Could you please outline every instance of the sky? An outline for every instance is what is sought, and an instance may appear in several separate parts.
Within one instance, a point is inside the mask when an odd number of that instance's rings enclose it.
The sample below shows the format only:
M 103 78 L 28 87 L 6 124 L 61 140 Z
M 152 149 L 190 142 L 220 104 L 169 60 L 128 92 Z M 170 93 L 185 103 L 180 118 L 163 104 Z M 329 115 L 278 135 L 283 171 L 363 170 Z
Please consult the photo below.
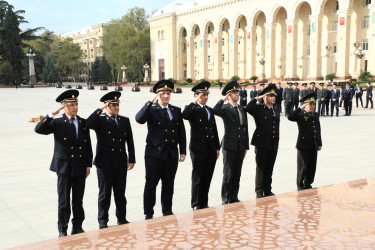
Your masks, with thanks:
M 151 14 L 153 10 L 164 8 L 168 4 L 172 2 L 173 0 L 116 0 L 30 0 L 5 0 L 10 4 L 14 6 L 14 10 L 25 10 L 25 14 L 22 14 L 29 23 L 21 25 L 22 30 L 29 28 L 43 27 L 57 34 L 58 33 L 63 34 L 89 27 L 96 24 L 113 19 L 118 19 L 127 13 L 129 9 L 135 7 L 144 8 L 147 14 Z

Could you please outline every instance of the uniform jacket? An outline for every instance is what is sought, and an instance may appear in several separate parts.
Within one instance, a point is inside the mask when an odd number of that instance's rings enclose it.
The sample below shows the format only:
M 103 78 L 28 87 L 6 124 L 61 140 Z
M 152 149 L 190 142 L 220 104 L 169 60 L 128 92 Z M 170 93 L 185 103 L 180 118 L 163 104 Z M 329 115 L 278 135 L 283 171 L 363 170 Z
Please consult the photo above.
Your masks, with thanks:
M 148 131 L 146 142 L 145 157 L 153 157 L 159 159 L 165 160 L 168 158 L 168 154 L 174 158 L 179 158 L 178 145 L 179 147 L 180 154 L 186 154 L 186 134 L 180 108 L 169 104 L 169 108 L 172 114 L 173 118 L 170 122 L 165 118 L 165 114 L 158 102 L 153 103 L 148 101 L 136 115 L 136 121 L 141 124 L 147 123 Z
M 293 102 L 296 103 L 294 102 L 299 102 L 299 99 L 300 89 L 296 88 L 295 89 L 294 88 L 292 92 L 293 94 Z
M 300 99 L 301 99 L 308 94 L 308 89 L 301 89 L 300 92 Z
M 247 91 L 245 90 L 241 90 L 239 91 L 240 101 L 240 105 L 242 106 L 246 106 L 247 102 Z M 245 99 L 245 100 L 242 99 L 246 98 Z
M 313 93 L 315 93 L 317 96 L 317 88 L 309 88 L 307 89 L 308 93 L 308 94 Z
M 276 106 L 273 107 L 275 116 L 273 116 L 269 108 L 264 104 L 257 104 L 256 100 L 252 100 L 246 107 L 246 111 L 254 117 L 256 128 L 252 137 L 251 144 L 258 148 L 271 149 L 276 150 L 278 149 L 279 137 L 280 113 Z
M 298 127 L 299 131 L 296 147 L 299 150 L 317 150 L 318 146 L 322 146 L 321 133 L 320 123 L 319 119 L 319 115 L 317 112 L 309 113 L 304 110 L 301 110 L 301 107 L 289 113 L 288 120 L 297 122 Z
M 250 98 L 253 99 L 258 96 L 258 91 L 256 90 L 251 90 L 250 93 Z
M 324 103 L 327 99 L 328 91 L 327 89 L 318 89 L 317 92 L 317 100 L 320 101 L 321 101 L 321 98 L 324 98 L 324 102 L 323 100 Z
M 284 88 L 282 95 L 282 99 L 286 101 L 288 103 L 293 102 L 293 89 L 289 88 Z
M 331 97 L 332 101 L 334 99 L 336 99 L 336 101 L 339 101 L 340 95 L 340 90 L 338 89 L 334 89 L 336 90 L 332 89 L 331 92 Z
M 50 170 L 59 174 L 69 176 L 82 176 L 86 175 L 86 169 L 92 166 L 92 160 L 93 156 L 92 152 L 90 135 L 90 131 L 86 124 L 86 120 L 78 116 L 76 116 L 78 123 L 78 135 L 77 139 L 74 133 L 73 135 L 69 128 L 70 124 L 69 119 L 64 113 L 61 117 L 55 118 L 51 118 L 47 115 L 35 126 L 35 133 L 47 135 L 53 133 L 54 135 L 54 152 L 50 168 Z
M 210 119 L 208 119 L 207 111 L 198 104 L 192 103 L 186 106 L 182 114 L 183 118 L 189 121 L 191 128 L 191 135 L 190 142 L 189 146 L 190 150 L 202 152 L 207 152 L 211 149 L 212 150 L 220 150 L 220 145 L 217 128 L 214 112 L 213 112 L 212 108 L 206 106 L 210 113 Z
M 366 87 L 365 92 L 366 90 L 366 97 L 368 97 L 372 96 L 372 92 L 373 88 L 370 84 L 370 86 Z
M 239 151 L 244 151 L 249 149 L 248 123 L 247 119 L 247 115 L 244 109 L 239 105 L 238 106 L 240 112 L 241 112 L 243 120 L 243 125 L 240 125 L 240 120 L 237 112 L 234 108 L 230 103 L 224 104 L 224 100 L 220 100 L 213 108 L 214 114 L 219 116 L 223 119 L 225 132 L 221 143 L 221 147 L 226 150 Z
M 276 100 L 280 102 L 282 101 L 282 97 L 283 89 L 282 87 L 277 87 L 276 90 L 276 95 L 277 93 Z
M 102 113 L 102 109 L 96 109 L 87 119 L 87 125 L 96 132 L 97 138 L 96 154 L 94 164 L 99 168 L 115 168 L 113 169 L 127 168 L 127 163 L 135 163 L 135 152 L 132 131 L 129 118 L 123 116 L 117 115 L 117 126 L 116 123 L 108 114 Z M 125 143 L 127 144 L 128 154 L 126 152 L 126 147 Z
M 346 89 L 346 88 L 342 90 L 342 100 L 347 101 L 348 101 L 352 100 L 353 96 L 353 93 L 350 88 L 348 89 Z

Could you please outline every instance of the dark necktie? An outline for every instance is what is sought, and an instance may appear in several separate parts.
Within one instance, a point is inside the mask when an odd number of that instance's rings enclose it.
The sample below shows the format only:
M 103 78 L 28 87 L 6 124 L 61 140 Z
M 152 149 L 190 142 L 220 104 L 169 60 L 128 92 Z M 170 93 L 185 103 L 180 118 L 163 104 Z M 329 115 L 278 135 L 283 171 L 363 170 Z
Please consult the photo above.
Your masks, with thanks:
M 276 116 L 275 115 L 273 108 L 270 108 L 270 113 L 271 111 L 272 116 Z
M 166 119 L 169 123 L 170 121 L 170 116 L 169 116 L 167 108 L 163 108 L 163 109 L 165 116 Z
M 118 125 L 116 120 L 116 116 L 111 116 L 111 117 L 114 122 L 117 127 Z
M 238 118 L 240 118 L 239 111 L 238 110 L 238 106 L 235 106 L 234 108 L 236 111 Z
M 69 128 L 70 126 L 70 131 L 74 136 L 75 140 L 77 138 L 76 129 L 74 122 L 75 118 L 70 118 L 70 124 Z
M 210 117 L 209 112 L 206 106 L 203 106 L 204 109 L 207 114 L 207 118 L 209 121 Z

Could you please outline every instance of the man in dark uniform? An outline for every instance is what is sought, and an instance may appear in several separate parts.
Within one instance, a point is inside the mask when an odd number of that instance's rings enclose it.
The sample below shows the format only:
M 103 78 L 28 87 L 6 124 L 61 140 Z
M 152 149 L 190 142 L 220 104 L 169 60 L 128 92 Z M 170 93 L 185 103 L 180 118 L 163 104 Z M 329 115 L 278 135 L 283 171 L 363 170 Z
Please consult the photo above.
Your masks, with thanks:
M 297 109 L 299 105 L 299 101 L 300 89 L 298 87 L 298 82 L 295 82 L 293 85 L 293 103 L 292 110 L 290 111 Z
M 319 85 L 321 86 L 321 88 L 317 90 L 317 94 L 318 108 L 318 114 L 321 115 L 326 116 L 325 113 L 325 103 L 327 99 L 327 91 L 323 82 L 322 81 Z
M 241 90 L 239 91 L 240 99 L 240 105 L 244 108 L 246 107 L 247 103 L 247 97 L 246 84 L 244 84 L 241 86 Z
M 302 83 L 302 89 L 300 91 L 300 99 L 301 99 L 308 94 L 307 85 L 307 83 Z
M 341 99 L 344 103 L 345 112 L 345 116 L 350 116 L 351 114 L 350 103 L 351 101 L 352 103 L 353 93 L 350 88 L 350 84 L 347 81 L 346 85 L 346 88 L 342 90 L 342 99 Z
M 276 100 L 276 106 L 280 112 L 281 114 L 282 112 L 282 107 L 281 102 L 282 104 L 282 99 L 283 87 L 282 89 L 281 84 L 279 81 L 276 88 L 276 95 L 277 93 Z
M 72 223 L 73 225 L 71 234 L 83 233 L 82 224 L 85 217 L 82 201 L 84 195 L 85 185 L 85 180 L 90 173 L 90 169 L 92 165 L 92 152 L 90 134 L 89 129 L 86 124 L 86 120 L 77 115 L 78 109 L 78 98 L 79 92 L 76 90 L 67 90 L 57 97 L 56 101 L 63 105 L 46 116 L 35 126 L 35 133 L 47 135 L 53 133 L 54 135 L 54 153 L 50 168 L 51 171 L 56 172 L 58 179 L 57 185 L 58 197 L 58 223 L 59 237 L 67 236 L 67 230 L 71 212 L 71 205 L 72 205 L 73 215 Z M 61 117 L 54 118 L 63 108 L 65 112 Z M 70 193 L 72 193 L 72 204 L 70 202 Z
M 108 215 L 108 211 L 110 207 L 112 189 L 114 195 L 114 199 L 116 206 L 117 225 L 129 223 L 126 218 L 126 200 L 125 193 L 126 187 L 127 171 L 133 169 L 135 162 L 135 151 L 131 125 L 128 117 L 119 116 L 119 107 L 121 92 L 117 91 L 113 91 L 104 95 L 100 100 L 103 104 L 88 117 L 87 122 L 88 126 L 96 132 L 97 140 L 96 154 L 94 164 L 97 168 L 98 184 L 99 188 L 98 201 L 98 217 L 99 229 L 106 228 L 109 219 Z M 126 152 L 126 147 L 125 143 L 127 144 L 128 154 Z M 104 109 L 106 113 L 102 113 Z
M 262 83 L 261 82 L 260 87 L 258 90 L 257 96 L 259 96 L 259 94 L 263 91 L 265 84 L 266 83 Z M 261 103 L 263 103 L 263 100 L 261 100 Z
M 300 108 L 294 111 L 289 115 L 288 120 L 297 122 L 299 132 L 296 146 L 297 150 L 297 186 L 298 190 L 308 189 L 312 188 L 311 184 L 313 183 L 316 170 L 317 156 L 317 152 L 321 150 L 322 148 L 321 131 L 319 118 L 319 114 L 314 111 L 316 97 L 314 93 L 311 93 L 300 100 L 303 104 Z
M 135 118 L 138 123 L 143 124 L 147 122 L 148 132 L 146 140 L 145 158 L 146 176 L 146 181 L 144 191 L 144 210 L 145 218 L 149 219 L 153 218 L 155 202 L 156 202 L 156 188 L 160 179 L 162 180 L 161 201 L 163 216 L 172 215 L 172 204 L 174 188 L 174 181 L 179 161 L 182 162 L 186 159 L 186 134 L 180 108 L 169 104 L 171 95 L 174 88 L 173 82 L 166 80 L 162 80 L 154 84 L 153 91 L 156 95 L 142 107 L 142 109 L 137 113 Z
M 284 103 L 285 111 L 285 116 L 287 117 L 291 111 L 293 106 L 293 94 L 292 83 L 290 82 L 288 82 L 288 87 L 283 90 L 282 98 Z
M 257 198 L 274 195 L 272 191 L 272 174 L 278 150 L 279 138 L 280 114 L 278 110 L 275 106 L 276 96 L 276 86 L 269 86 L 263 90 L 260 96 L 250 102 L 247 106 L 246 111 L 254 117 L 256 127 L 252 139 L 251 144 L 255 146 L 256 162 L 257 165 L 256 170 L 256 177 L 255 190 Z M 257 104 L 257 101 L 263 98 L 265 104 Z
M 256 88 L 256 85 L 251 86 L 254 88 L 250 91 L 250 96 L 251 100 L 255 98 L 257 95 L 258 97 L 258 92 Z
M 209 93 L 210 83 L 205 81 L 198 84 L 192 88 L 195 98 L 193 102 L 186 106 L 182 114 L 183 118 L 189 121 L 191 128 L 191 135 L 189 148 L 192 162 L 192 188 L 191 207 L 195 210 L 203 208 L 208 208 L 208 196 L 211 180 L 215 169 L 216 161 L 220 154 L 220 145 L 216 123 L 215 116 L 212 109 L 206 105 Z
M 362 98 L 363 92 L 362 86 L 361 88 L 357 82 L 355 89 L 356 105 L 357 109 L 358 107 L 358 99 L 359 99 L 361 103 L 361 107 L 363 108 L 363 102 Z
M 310 85 L 310 87 L 306 90 L 308 90 L 308 94 L 315 93 L 313 94 L 317 94 L 317 90 L 315 86 L 315 82 L 311 82 Z
M 339 105 L 340 95 L 340 91 L 341 90 L 337 89 L 337 84 L 335 83 L 333 83 L 333 89 L 331 91 L 331 116 L 333 116 L 333 111 L 335 107 L 336 111 L 336 117 L 340 116 L 339 115 Z
M 373 108 L 373 104 L 372 95 L 373 87 L 372 87 L 370 82 L 367 83 L 367 88 L 363 91 L 366 91 L 366 104 L 365 108 L 368 108 L 369 101 L 371 104 L 371 108 Z
M 222 200 L 222 204 L 234 203 L 239 201 L 238 196 L 243 160 L 249 148 L 248 125 L 246 111 L 240 106 L 238 104 L 239 97 L 238 90 L 239 84 L 235 81 L 230 81 L 225 87 L 222 92 L 223 98 L 217 103 L 213 109 L 214 113 L 223 119 L 225 132 L 222 142 L 223 158 L 223 178 L 221 194 Z M 226 104 L 223 104 L 226 100 L 230 101 Z
M 331 97 L 331 92 L 330 87 L 328 84 L 326 87 L 327 93 L 327 97 L 325 103 L 326 115 L 329 116 L 329 108 Z

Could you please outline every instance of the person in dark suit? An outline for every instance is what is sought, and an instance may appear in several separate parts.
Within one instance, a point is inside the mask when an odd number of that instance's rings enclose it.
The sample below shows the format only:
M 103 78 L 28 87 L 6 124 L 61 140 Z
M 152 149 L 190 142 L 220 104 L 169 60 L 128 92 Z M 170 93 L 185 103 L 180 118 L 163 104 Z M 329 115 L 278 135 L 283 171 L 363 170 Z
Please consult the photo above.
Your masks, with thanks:
M 215 116 L 212 109 L 206 105 L 209 94 L 210 83 L 206 81 L 203 81 L 192 88 L 195 98 L 193 102 L 186 106 L 182 114 L 183 118 L 189 121 L 191 128 L 191 135 L 189 148 L 192 162 L 192 184 L 191 207 L 195 210 L 204 208 L 208 208 L 208 194 L 217 159 L 220 154 L 220 145 L 216 123 Z
M 347 81 L 346 86 L 347 87 L 342 90 L 342 99 L 341 99 L 344 103 L 345 112 L 345 116 L 349 116 L 351 115 L 350 102 L 352 102 L 353 94 L 352 90 L 350 89 L 350 85 Z
M 251 144 L 255 146 L 256 162 L 256 177 L 255 190 L 257 199 L 266 196 L 271 196 L 275 194 L 272 191 L 272 176 L 278 150 L 279 140 L 280 114 L 278 110 L 275 106 L 276 96 L 276 86 L 269 86 L 255 99 L 248 103 L 246 110 L 249 114 L 253 116 L 256 124 L 256 128 L 252 137 Z M 263 98 L 265 104 L 257 104 L 257 101 Z
M 251 86 L 254 88 L 250 91 L 250 98 L 251 100 L 255 98 L 258 94 L 258 90 L 256 89 L 256 85 Z
M 300 99 L 301 99 L 308 94 L 307 85 L 307 83 L 302 83 L 302 89 L 300 91 Z
M 365 108 L 368 108 L 369 101 L 371 104 L 371 108 L 373 108 L 372 92 L 373 88 L 374 87 L 372 87 L 370 82 L 368 82 L 367 84 L 367 88 L 363 91 L 366 91 L 366 104 Z
M 308 90 L 308 94 L 313 93 L 317 95 L 317 90 L 315 86 L 315 82 L 311 82 L 310 85 L 310 87 L 306 90 Z
M 276 97 L 276 106 L 280 112 L 281 114 L 282 112 L 282 107 L 281 102 L 282 104 L 282 98 L 283 88 L 281 87 L 281 83 L 279 82 L 277 83 L 276 92 L 277 96 Z
M 117 225 L 129 223 L 126 218 L 126 200 L 125 193 L 126 187 L 127 171 L 133 169 L 135 162 L 135 151 L 132 130 L 129 118 L 119 115 L 119 107 L 121 92 L 117 91 L 113 91 L 104 95 L 100 100 L 103 104 L 90 115 L 87 119 L 88 126 L 96 132 L 97 140 L 96 154 L 94 164 L 97 168 L 97 173 L 99 190 L 98 199 L 98 217 L 99 229 L 106 228 L 109 219 L 108 212 L 110 206 L 112 189 L 114 195 L 114 199 L 116 206 Z M 127 145 L 128 155 L 126 152 L 126 144 Z
M 223 163 L 224 167 L 223 172 L 223 178 L 221 194 L 222 200 L 222 204 L 234 203 L 239 201 L 238 194 L 243 161 L 249 147 L 248 126 L 247 116 L 245 110 L 240 106 L 238 104 L 239 97 L 238 90 L 239 84 L 235 81 L 230 81 L 225 87 L 222 92 L 223 98 L 214 106 L 213 110 L 215 115 L 219 116 L 223 119 L 225 132 L 223 137 L 221 146 L 223 151 Z M 226 104 L 223 104 L 226 100 L 230 101 Z
M 292 83 L 290 82 L 288 82 L 288 87 L 283 89 L 282 98 L 284 103 L 285 111 L 285 116 L 287 117 L 291 111 L 293 107 L 293 94 Z
M 325 107 L 326 111 L 325 113 L 328 117 L 329 115 L 329 109 L 330 111 L 329 107 L 331 98 L 331 90 L 329 85 L 328 84 L 326 88 L 327 92 L 327 97 L 325 103 Z
M 161 201 L 163 216 L 172 215 L 172 204 L 174 188 L 174 181 L 178 166 L 178 162 L 184 162 L 186 155 L 186 133 L 180 108 L 170 104 L 171 93 L 174 88 L 173 82 L 166 80 L 160 80 L 153 86 L 153 91 L 156 95 L 142 107 L 142 109 L 137 113 L 135 118 L 138 123 L 143 124 L 147 122 L 148 132 L 146 140 L 145 158 L 146 176 L 146 181 L 144 191 L 144 209 L 145 219 L 149 219 L 153 218 L 155 202 L 156 202 L 156 190 L 159 180 L 162 180 Z
M 82 223 L 85 218 L 84 210 L 82 204 L 84 194 L 86 177 L 90 174 L 90 169 L 92 165 L 92 152 L 90 134 L 89 129 L 86 124 L 86 120 L 77 115 L 78 109 L 78 98 L 79 92 L 76 90 L 67 90 L 57 97 L 56 102 L 61 103 L 61 106 L 43 118 L 35 127 L 35 132 L 42 135 L 54 134 L 54 152 L 50 168 L 51 171 L 56 172 L 58 180 L 57 184 L 58 200 L 58 223 L 59 237 L 67 236 L 67 230 L 71 212 L 72 205 L 73 215 L 72 223 L 73 225 L 71 234 L 83 233 Z M 66 112 L 60 117 L 54 118 L 62 109 Z M 72 203 L 70 203 L 70 193 L 72 193 Z
M 337 84 L 335 83 L 333 83 L 333 89 L 331 91 L 331 116 L 333 116 L 333 111 L 335 107 L 336 111 L 336 117 L 340 116 L 339 115 L 339 102 L 341 94 L 339 89 L 337 89 Z
M 319 114 L 314 111 L 315 102 L 317 97 L 314 93 L 311 93 L 300 100 L 304 104 L 299 108 L 291 113 L 288 118 L 291 121 L 297 122 L 299 132 L 296 146 L 297 150 L 297 189 L 299 190 L 310 189 L 315 177 L 317 158 L 317 152 L 322 149 L 321 130 L 319 118 Z
M 361 88 L 357 82 L 355 89 L 356 105 L 357 109 L 358 107 L 358 100 L 360 100 L 361 104 L 362 109 L 363 107 L 363 102 L 362 98 L 363 92 L 362 86 Z
M 266 83 L 260 83 L 260 88 L 258 90 L 257 96 L 259 96 L 259 94 L 263 91 L 265 84 Z M 263 100 L 261 100 L 261 103 L 263 103 Z
M 240 99 L 240 105 L 244 108 L 246 107 L 247 103 L 247 97 L 246 84 L 244 84 L 241 86 L 241 90 L 239 91 Z
M 298 82 L 295 82 L 293 85 L 293 101 L 292 110 L 290 111 L 297 109 L 299 105 L 299 101 L 300 89 L 298 87 Z
M 325 113 L 325 104 L 327 100 L 327 94 L 328 96 L 327 89 L 326 90 L 325 85 L 322 81 L 319 85 L 321 86 L 321 88 L 317 90 L 317 94 L 318 110 L 318 114 L 321 115 L 326 116 Z

